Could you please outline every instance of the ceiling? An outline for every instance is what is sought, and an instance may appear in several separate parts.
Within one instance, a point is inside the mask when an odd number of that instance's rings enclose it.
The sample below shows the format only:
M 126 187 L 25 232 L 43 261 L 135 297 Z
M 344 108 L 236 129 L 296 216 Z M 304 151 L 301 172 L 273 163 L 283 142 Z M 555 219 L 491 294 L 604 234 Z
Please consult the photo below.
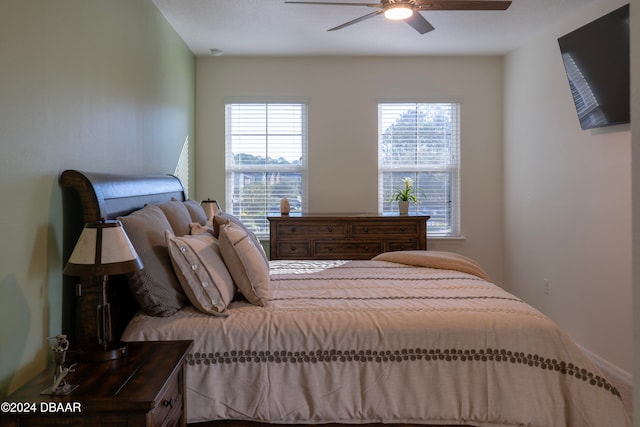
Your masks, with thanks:
M 582 8 L 594 0 L 515 0 L 507 11 L 443 11 L 421 12 L 436 29 L 422 36 L 404 22 L 389 21 L 380 15 L 337 31 L 327 32 L 328 29 L 369 13 L 374 9 L 368 7 L 285 4 L 283 0 L 152 0 L 195 55 L 211 55 L 211 49 L 217 49 L 230 56 L 247 55 L 501 55 L 520 45 L 541 30 Z M 376 3 L 376 0 L 343 0 L 347 2 Z

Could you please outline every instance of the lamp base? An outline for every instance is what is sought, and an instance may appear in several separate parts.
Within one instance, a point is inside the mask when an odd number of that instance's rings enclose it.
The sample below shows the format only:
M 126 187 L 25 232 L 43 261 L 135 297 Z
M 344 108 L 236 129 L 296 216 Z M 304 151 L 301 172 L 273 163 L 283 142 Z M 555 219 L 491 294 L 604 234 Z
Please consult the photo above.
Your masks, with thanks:
M 107 349 L 105 349 L 101 346 L 96 346 L 92 348 L 83 348 L 82 350 L 81 360 L 91 362 L 101 362 L 113 360 L 123 357 L 127 354 L 128 350 L 127 344 L 122 342 L 113 342 L 108 345 Z
M 68 395 L 73 391 L 80 385 L 76 384 L 67 384 L 65 385 L 54 389 L 53 386 L 49 387 L 39 393 L 42 395 L 58 395 L 56 396 Z

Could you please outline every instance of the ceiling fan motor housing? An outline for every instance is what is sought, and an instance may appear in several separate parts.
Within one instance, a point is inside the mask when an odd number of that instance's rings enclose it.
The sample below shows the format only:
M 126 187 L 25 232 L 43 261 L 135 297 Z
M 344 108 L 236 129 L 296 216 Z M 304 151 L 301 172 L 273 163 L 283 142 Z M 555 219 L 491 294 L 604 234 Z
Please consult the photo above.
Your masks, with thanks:
M 377 10 L 330 29 L 327 31 L 335 31 L 369 19 L 384 13 L 386 19 L 403 20 L 422 35 L 435 29 L 419 12 L 426 11 L 499 10 L 507 10 L 513 1 L 509 0 L 381 0 L 377 3 L 361 3 L 326 1 L 303 1 L 285 0 L 285 3 L 292 4 L 343 6 L 360 6 L 373 8 Z
M 393 20 L 401 20 L 406 19 L 412 16 L 414 12 L 414 0 L 383 0 L 382 4 L 382 8 L 384 12 L 385 18 Z

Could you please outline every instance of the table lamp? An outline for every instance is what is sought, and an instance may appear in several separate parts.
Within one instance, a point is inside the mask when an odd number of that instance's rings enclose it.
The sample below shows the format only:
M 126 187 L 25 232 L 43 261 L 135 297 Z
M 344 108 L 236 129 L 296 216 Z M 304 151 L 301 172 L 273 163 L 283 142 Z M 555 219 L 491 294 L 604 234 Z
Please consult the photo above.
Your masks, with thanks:
M 210 219 L 221 212 L 221 208 L 216 200 L 206 199 L 208 200 L 203 200 L 201 201 L 201 205 L 205 212 L 208 220 L 209 219 Z
M 85 360 L 102 361 L 116 359 L 125 355 L 127 351 L 126 343 L 114 342 L 112 336 L 110 307 L 107 296 L 108 282 L 109 275 L 122 274 L 133 272 L 142 268 L 142 264 L 120 221 L 103 219 L 100 221 L 86 224 L 79 238 L 64 270 L 64 274 L 71 276 L 92 277 L 101 285 L 101 291 L 98 297 L 97 318 L 97 348 L 83 349 Z

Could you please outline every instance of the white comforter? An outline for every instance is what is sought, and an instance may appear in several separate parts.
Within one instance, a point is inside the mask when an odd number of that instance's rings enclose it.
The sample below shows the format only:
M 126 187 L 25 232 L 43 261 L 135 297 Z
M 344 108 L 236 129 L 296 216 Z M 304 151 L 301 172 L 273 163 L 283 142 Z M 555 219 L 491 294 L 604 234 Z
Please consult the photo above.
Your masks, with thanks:
M 187 365 L 187 416 L 189 422 L 220 419 L 238 419 L 278 423 L 368 423 L 465 424 L 481 426 L 594 427 L 631 427 L 617 391 L 552 321 L 519 299 L 487 281 L 471 267 L 458 271 L 375 260 L 371 261 L 277 261 L 271 263 L 271 300 L 268 307 L 257 307 L 241 301 L 232 303 L 229 318 L 207 316 L 188 306 L 170 318 L 154 318 L 139 313 L 129 325 L 123 337 L 124 341 L 194 339 L 194 346 Z

